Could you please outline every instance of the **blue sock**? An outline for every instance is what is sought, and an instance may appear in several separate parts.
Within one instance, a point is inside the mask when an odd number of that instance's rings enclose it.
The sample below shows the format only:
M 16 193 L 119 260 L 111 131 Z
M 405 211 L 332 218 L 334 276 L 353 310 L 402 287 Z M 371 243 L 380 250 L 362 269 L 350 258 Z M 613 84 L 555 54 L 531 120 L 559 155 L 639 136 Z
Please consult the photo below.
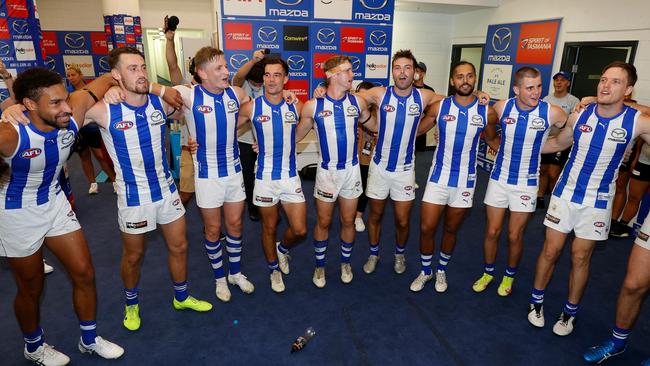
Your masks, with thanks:
M 431 265 L 433 255 L 431 254 L 421 254 L 421 261 L 422 271 L 423 271 L 425 275 L 430 275 L 432 274 L 432 270 Z
M 437 266 L 437 270 L 440 271 L 445 271 L 448 264 L 451 258 L 451 254 L 443 253 L 445 252 L 440 251 L 439 254 L 439 261 Z
M 327 248 L 328 242 L 328 240 L 318 241 L 320 240 L 314 240 L 313 244 L 314 244 L 315 255 L 316 259 L 316 267 L 324 267 L 326 262 L 325 261 L 325 256 Z
M 495 268 L 495 264 L 493 263 L 490 264 L 486 263 L 484 265 L 484 272 L 489 275 L 493 276 L 494 274 Z
M 90 321 L 80 321 L 81 338 L 84 345 L 90 345 L 95 343 L 95 338 L 97 337 L 96 324 L 95 319 Z
M 187 299 L 188 295 L 187 286 L 187 281 L 182 281 L 184 282 L 174 283 L 174 285 L 175 299 L 180 302 L 181 302 Z
M 27 333 L 23 333 L 23 336 L 25 343 L 27 351 L 31 353 L 35 352 L 44 342 L 44 333 L 42 328 L 39 325 L 36 330 L 32 332 Z
M 212 242 L 206 239 L 205 238 L 204 244 L 210 263 L 212 267 L 215 279 L 223 278 L 225 275 L 223 265 L 222 250 L 221 241 Z
M 135 305 L 139 303 L 138 295 L 138 291 L 139 291 L 137 287 L 131 289 L 127 288 L 124 289 L 126 300 L 126 306 Z
M 281 241 L 278 245 L 278 249 L 280 253 L 284 254 L 288 254 L 289 253 L 289 249 L 285 247 L 283 243 Z
M 400 255 L 406 254 L 405 253 L 405 248 L 406 244 L 400 246 L 400 244 L 396 243 L 395 248 L 395 254 Z
M 517 267 L 513 267 L 507 266 L 505 272 L 505 276 L 509 277 L 514 278 L 514 275 L 515 277 L 517 271 Z
M 535 288 L 533 288 L 531 295 L 530 303 L 533 304 L 542 304 L 544 300 L 544 290 L 539 290 Z
M 370 244 L 370 255 L 377 256 L 379 255 L 379 243 L 375 244 Z
M 631 333 L 631 329 L 626 329 L 615 327 L 612 331 L 612 339 L 611 339 L 617 349 L 619 350 L 625 347 L 630 333 Z
M 277 260 L 276 260 L 272 262 L 268 262 L 268 268 L 271 274 L 274 271 L 279 270 L 279 265 Z
M 240 237 L 236 238 L 231 236 L 228 233 L 226 236 L 226 248 L 228 253 L 229 261 L 229 274 L 232 275 L 238 274 L 240 271 L 240 263 L 242 247 L 242 238 Z
M 576 304 L 570 303 L 567 299 L 567 302 L 565 303 L 563 311 L 568 314 L 572 316 L 576 316 L 579 306 L 580 305 Z
M 349 243 L 342 240 L 341 241 L 341 263 L 350 263 L 351 255 L 353 248 L 354 242 Z

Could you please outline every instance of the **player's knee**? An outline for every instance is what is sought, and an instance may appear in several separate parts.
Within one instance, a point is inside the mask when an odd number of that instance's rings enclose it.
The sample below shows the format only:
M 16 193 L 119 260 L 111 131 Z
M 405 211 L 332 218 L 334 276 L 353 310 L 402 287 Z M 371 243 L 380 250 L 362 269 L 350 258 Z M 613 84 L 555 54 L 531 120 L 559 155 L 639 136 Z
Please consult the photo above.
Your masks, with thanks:
M 409 218 L 407 217 L 396 217 L 395 220 L 395 224 L 397 229 L 401 231 L 408 230 L 409 226 Z
M 184 239 L 176 240 L 173 242 L 168 244 L 168 248 L 169 254 L 174 255 L 185 255 L 187 252 L 188 243 L 186 239 L 182 238 Z
M 488 239 L 497 240 L 499 237 L 502 231 L 500 227 L 499 228 L 493 227 L 488 227 L 486 231 L 486 235 Z
M 449 223 L 445 223 L 444 225 L 444 229 L 446 233 L 451 234 L 456 234 L 458 230 L 459 226 L 455 224 Z
M 299 240 L 304 239 L 307 235 L 307 229 L 306 225 L 299 225 L 292 227 L 292 229 L 291 229 L 295 237 Z
M 221 235 L 221 229 L 220 225 L 206 225 L 204 229 L 204 234 L 206 238 L 208 240 L 213 242 L 219 240 L 219 239 Z
M 545 246 L 541 254 L 541 256 L 545 261 L 554 263 L 560 255 L 561 251 L 558 249 Z
M 646 294 L 650 288 L 650 281 L 643 281 L 639 280 L 636 276 L 626 276 L 621 289 L 622 294 L 633 296 L 642 296 Z
M 327 229 L 331 226 L 332 220 L 331 216 L 318 216 L 317 223 L 318 227 L 322 229 Z
M 510 245 L 517 245 L 521 243 L 523 237 L 523 233 L 522 233 L 519 231 L 509 231 L 508 236 L 508 241 Z
M 95 282 L 95 272 L 92 264 L 88 263 L 76 269 L 74 273 L 70 272 L 71 277 L 73 282 L 76 286 L 87 287 L 93 286 Z
M 576 250 L 572 251 L 572 262 L 573 266 L 578 266 L 582 267 L 584 266 L 588 266 L 591 258 L 591 253 L 590 251 L 582 250 Z

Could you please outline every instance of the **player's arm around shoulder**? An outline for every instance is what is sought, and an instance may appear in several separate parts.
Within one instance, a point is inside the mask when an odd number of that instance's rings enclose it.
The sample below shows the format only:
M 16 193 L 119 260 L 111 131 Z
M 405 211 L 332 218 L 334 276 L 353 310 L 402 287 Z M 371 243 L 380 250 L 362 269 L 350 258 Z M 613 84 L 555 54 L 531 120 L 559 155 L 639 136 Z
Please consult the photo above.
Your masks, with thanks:
M 296 142 L 301 141 L 313 127 L 314 123 L 313 115 L 315 109 L 316 99 L 311 99 L 301 107 L 300 115 L 300 119 L 298 125 L 296 129 Z
M 446 97 L 444 96 L 436 93 L 430 90 L 426 89 L 419 89 L 423 96 L 423 102 L 425 110 L 428 109 L 435 104 L 441 101 Z
M 550 104 L 550 111 L 549 115 L 550 119 L 549 123 L 554 126 L 559 127 L 557 128 L 562 128 L 566 125 L 568 116 L 564 110 L 560 107 L 556 105 Z
M 251 99 L 241 105 L 239 110 L 238 117 L 237 126 L 240 127 L 246 124 L 247 123 L 252 121 L 252 117 L 254 106 L 254 100 Z
M 500 139 L 499 135 L 497 131 L 497 126 L 499 122 L 499 119 L 497 111 L 494 107 L 488 106 L 487 123 L 485 128 L 484 139 L 490 148 L 495 151 L 498 151 L 500 144 Z
M 0 123 L 0 156 L 4 157 L 8 157 L 13 155 L 18 146 L 18 133 L 15 126 L 10 123 Z
M 646 143 L 650 144 L 650 114 L 642 112 L 642 114 L 638 117 L 636 126 L 637 136 L 640 136 Z
M 253 99 L 240 87 L 236 86 L 232 86 L 230 87 L 234 90 L 240 104 L 241 105 Z
M 359 124 L 363 126 L 363 128 L 372 132 L 377 132 L 378 128 L 378 123 L 373 113 L 370 112 L 369 105 L 363 100 L 359 98 L 358 102 L 360 110 L 359 119 Z
M 541 153 L 545 154 L 558 152 L 564 150 L 572 145 L 573 141 L 573 136 L 574 126 L 576 122 L 578 117 L 578 113 L 572 113 L 568 118 L 564 128 L 561 129 L 559 134 L 555 136 L 549 137 L 546 141 L 542 149 Z
M 92 106 L 85 114 L 83 121 L 85 125 L 95 122 L 99 127 L 107 129 L 108 127 L 108 113 L 107 104 L 103 101 L 99 101 Z
M 421 135 L 426 133 L 435 126 L 439 112 L 442 99 L 440 99 L 429 107 L 425 115 L 421 119 L 418 125 L 417 136 Z

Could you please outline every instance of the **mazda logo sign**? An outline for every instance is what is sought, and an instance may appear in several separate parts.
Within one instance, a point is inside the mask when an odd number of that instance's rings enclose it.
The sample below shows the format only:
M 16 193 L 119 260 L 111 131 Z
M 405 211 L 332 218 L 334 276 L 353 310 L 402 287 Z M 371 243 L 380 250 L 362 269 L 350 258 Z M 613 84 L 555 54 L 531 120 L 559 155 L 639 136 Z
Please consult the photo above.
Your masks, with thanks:
M 19 19 L 13 21 L 12 28 L 16 33 L 20 34 L 24 34 L 28 33 L 29 29 L 29 26 L 27 21 L 25 20 Z
M 325 44 L 330 44 L 334 42 L 336 34 L 334 30 L 330 28 L 322 28 L 318 30 L 317 34 L 317 38 L 320 43 Z
M 263 43 L 272 43 L 276 41 L 277 37 L 277 30 L 274 28 L 270 26 L 263 26 L 265 27 L 261 27 L 258 31 L 258 36 Z
M 361 59 L 360 61 L 359 57 L 353 56 L 348 56 L 350 57 L 350 61 L 352 65 L 352 70 L 357 72 L 361 64 Z
M 234 69 L 238 69 L 244 64 L 249 61 L 249 57 L 243 54 L 235 54 L 230 57 L 229 62 L 230 66 L 234 68 Z
M 110 71 L 110 68 L 107 56 L 102 56 L 98 61 L 99 68 L 103 71 L 107 72 Z
M 303 0 L 276 0 L 278 3 L 287 6 L 295 6 L 299 5 L 302 1 Z
M 493 49 L 497 52 L 503 52 L 509 48 L 512 37 L 512 33 L 510 28 L 505 27 L 501 27 L 496 30 L 493 35 L 492 40 L 492 45 Z
M 369 39 L 371 43 L 375 46 L 382 46 L 386 43 L 387 39 L 387 35 L 384 31 L 380 30 L 375 30 L 370 33 Z
M 44 61 L 44 66 L 50 70 L 54 71 L 56 67 L 56 60 L 49 56 L 47 56 Z
M 299 55 L 293 55 L 288 57 L 287 62 L 288 66 L 291 71 L 300 71 L 304 69 L 305 65 L 305 58 Z
M 11 49 L 8 43 L 1 41 L 0 42 L 0 56 L 8 56 L 10 53 Z
M 78 33 L 67 33 L 64 37 L 64 41 L 67 46 L 71 48 L 80 48 L 84 46 L 85 44 L 85 38 L 82 34 Z
M 389 0 L 361 0 L 361 4 L 366 8 L 372 10 L 378 10 L 382 9 L 387 5 L 388 1 Z

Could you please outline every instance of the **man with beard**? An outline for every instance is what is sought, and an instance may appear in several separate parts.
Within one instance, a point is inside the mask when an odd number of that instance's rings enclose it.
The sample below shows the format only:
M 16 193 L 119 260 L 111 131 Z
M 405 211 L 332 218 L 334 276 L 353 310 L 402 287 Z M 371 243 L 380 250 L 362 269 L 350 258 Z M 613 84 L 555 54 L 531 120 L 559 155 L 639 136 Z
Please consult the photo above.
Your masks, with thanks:
M 123 244 L 123 254 L 121 262 L 121 272 L 126 300 L 123 324 L 127 329 L 134 331 L 140 329 L 141 321 L 139 313 L 138 286 L 141 265 L 145 250 L 145 233 L 155 230 L 159 224 L 167 245 L 169 267 L 174 287 L 173 307 L 178 310 L 189 309 L 201 312 L 208 311 L 213 307 L 210 303 L 196 299 L 188 294 L 187 283 L 187 246 L 185 212 L 168 166 L 165 145 L 166 119 L 175 109 L 153 94 L 147 93 L 150 89 L 144 57 L 137 49 L 130 47 L 114 48 L 109 54 L 109 63 L 112 75 L 124 90 L 125 102 L 118 104 L 97 103 L 87 112 L 87 117 L 99 125 L 110 156 L 114 163 L 117 176 L 118 218 Z M 165 95 L 164 88 L 160 94 Z
M 637 77 L 635 66 L 618 61 L 605 66 L 597 87 L 597 102 L 589 105 L 579 113 L 571 114 L 564 129 L 555 137 L 549 138 L 543 149 L 543 153 L 561 151 L 573 144 L 569 158 L 554 190 L 544 222 L 547 227 L 544 245 L 537 261 L 534 284 L 529 305 L 528 320 L 533 326 L 541 328 L 545 324 L 543 309 L 544 293 L 569 233 L 573 230 L 575 237 L 571 245 L 571 268 L 568 298 L 558 319 L 553 328 L 554 334 L 567 337 L 573 330 L 579 304 L 587 284 L 591 257 L 597 240 L 607 240 L 618 169 L 627 149 L 631 147 L 637 137 L 641 137 L 647 144 L 650 140 L 650 117 L 634 108 L 624 105 L 624 97 L 632 93 Z
M 316 266 L 312 280 L 315 286 L 322 288 L 326 285 L 325 270 L 325 258 L 330 228 L 335 204 L 338 199 L 341 225 L 341 281 L 347 285 L 353 278 L 350 260 L 356 232 L 354 225 L 358 198 L 362 191 L 361 180 L 357 150 L 357 130 L 359 122 L 373 131 L 375 122 L 364 100 L 349 93 L 354 77 L 350 57 L 343 55 L 331 57 L 324 62 L 323 69 L 326 75 L 326 91 L 324 96 L 309 100 L 302 109 L 300 120 L 296 133 L 296 141 L 301 141 L 314 126 L 318 137 L 321 161 L 318 167 L 314 189 L 314 195 L 316 199 L 317 221 L 314 231 L 314 242 L 316 261 Z
M 97 336 L 96 323 L 96 290 L 94 272 L 89 250 L 77 218 L 68 201 L 62 193 L 57 178 L 71 153 L 76 138 L 84 120 L 84 113 L 91 106 L 96 95 L 101 97 L 112 83 L 110 76 L 100 77 L 84 91 L 76 92 L 69 96 L 60 76 L 52 71 L 36 68 L 25 71 L 17 78 L 13 87 L 17 101 L 24 104 L 27 125 L 0 123 L 0 154 L 3 160 L 0 170 L 0 256 L 6 257 L 16 282 L 17 292 L 14 304 L 16 316 L 25 340 L 24 357 L 32 362 L 43 365 L 64 365 L 70 362 L 68 357 L 44 342 L 44 333 L 40 325 L 39 303 L 44 284 L 43 261 L 43 243 L 59 259 L 68 273 L 73 285 L 73 305 L 79 321 L 81 332 L 78 348 L 82 353 L 95 353 L 104 358 L 111 359 L 120 357 L 124 351 L 121 347 Z M 23 105 L 17 105 L 10 108 L 22 111 Z
M 536 208 L 536 200 L 539 181 L 540 153 L 552 126 L 562 128 L 566 122 L 567 114 L 559 107 L 540 100 L 542 89 L 542 79 L 539 71 L 531 67 L 523 67 L 515 72 L 513 90 L 516 97 L 497 102 L 494 106 L 500 120 L 500 139 L 497 135 L 495 125 L 489 125 L 486 131 L 486 140 L 491 148 L 498 151 L 493 167 L 485 197 L 487 222 L 484 246 L 484 273 L 472 286 L 474 292 L 483 292 L 493 279 L 498 243 L 507 210 L 511 211 L 508 221 L 508 260 L 503 279 L 497 290 L 498 296 L 508 296 L 511 292 L 514 279 L 523 251 L 523 237 L 528 220 Z
M 393 87 L 377 87 L 355 94 L 370 104 L 378 107 L 378 131 L 377 142 L 369 169 L 366 195 L 369 199 L 369 208 L 368 229 L 370 248 L 370 254 L 363 268 L 364 272 L 368 274 L 373 273 L 379 260 L 379 248 L 382 218 L 385 210 L 386 201 L 389 195 L 394 204 L 394 220 L 396 228 L 394 270 L 397 274 L 402 274 L 406 270 L 405 251 L 408 240 L 410 224 L 410 214 L 415 196 L 415 167 L 414 163 L 415 141 L 418 124 L 425 109 L 444 98 L 429 90 L 414 88 L 413 79 L 417 62 L 410 50 L 399 50 L 393 56 L 392 63 Z
M 411 291 L 417 292 L 422 290 L 427 282 L 433 278 L 431 264 L 434 248 L 434 236 L 439 222 L 444 212 L 444 227 L 436 274 L 435 290 L 442 293 L 447 290 L 446 269 L 456 243 L 456 236 L 468 209 L 472 207 L 476 180 L 477 147 L 481 133 L 488 123 L 495 123 L 497 116 L 493 108 L 479 104 L 478 98 L 473 93 L 476 76 L 474 65 L 464 60 L 452 65 L 450 83 L 455 88 L 455 94 L 435 103 L 427 112 L 418 129 L 418 134 L 424 134 L 437 123 L 439 134 L 439 145 L 434 155 L 429 180 L 424 193 L 421 214 L 420 246 L 422 270 L 410 287 Z
M 289 249 L 305 237 L 307 230 L 306 204 L 296 166 L 296 128 L 302 105 L 299 101 L 297 104 L 288 104 L 283 97 L 284 86 L 288 81 L 289 68 L 285 60 L 277 58 L 272 58 L 262 61 L 264 73 L 264 95 L 242 105 L 239 115 L 239 124 L 251 122 L 259 148 L 255 178 L 254 201 L 259 208 L 263 225 L 262 236 L 262 245 L 268 265 L 272 290 L 278 293 L 285 291 L 282 273 L 289 274 Z M 276 233 L 279 220 L 279 202 L 287 216 L 288 226 L 281 241 L 276 243 Z

